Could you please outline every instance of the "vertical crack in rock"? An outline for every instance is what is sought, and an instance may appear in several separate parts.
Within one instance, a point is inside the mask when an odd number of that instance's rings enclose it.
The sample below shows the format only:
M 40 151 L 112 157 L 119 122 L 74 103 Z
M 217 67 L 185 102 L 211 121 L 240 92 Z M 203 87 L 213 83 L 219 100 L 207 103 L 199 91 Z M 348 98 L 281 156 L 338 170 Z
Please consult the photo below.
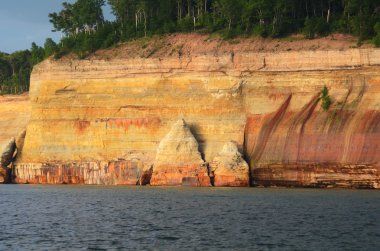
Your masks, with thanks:
M 219 186 L 244 187 L 249 186 L 249 166 L 243 158 L 242 154 L 238 150 L 236 144 L 232 142 L 227 142 L 224 146 L 222 150 L 214 159 L 210 164 L 210 175 L 213 179 L 214 186 Z
M 152 177 L 150 182 L 152 186 L 210 186 L 210 180 L 207 172 L 207 168 L 198 149 L 198 143 L 183 119 L 181 119 L 175 123 L 168 134 L 162 140 L 159 145 L 154 165 Z

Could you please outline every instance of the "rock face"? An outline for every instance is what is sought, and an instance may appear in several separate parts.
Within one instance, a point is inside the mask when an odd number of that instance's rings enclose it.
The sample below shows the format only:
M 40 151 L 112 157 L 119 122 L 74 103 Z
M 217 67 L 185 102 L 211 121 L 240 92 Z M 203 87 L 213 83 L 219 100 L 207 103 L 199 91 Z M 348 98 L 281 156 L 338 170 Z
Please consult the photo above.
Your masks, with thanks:
M 0 183 L 9 182 L 10 171 L 7 167 L 11 163 L 13 159 L 13 155 L 15 151 L 15 142 L 13 138 L 17 136 L 21 131 L 25 130 L 30 116 L 31 111 L 31 107 L 28 96 L 24 94 L 25 95 L 13 96 L 0 96 L 0 152 L 1 164 L 2 168 L 0 168 Z
M 31 104 L 27 94 L 16 96 L 0 96 L 0 148 L 6 144 L 7 144 L 10 138 L 15 137 L 21 132 L 26 129 L 29 119 L 31 115 Z
M 16 139 L 15 142 L 18 154 L 21 154 L 23 148 L 26 135 L 26 130 L 24 130 L 18 134 Z
M 234 142 L 249 164 L 251 181 L 255 185 L 271 186 L 277 185 L 319 187 L 324 186 L 376 188 L 379 184 L 380 156 L 380 49 L 360 49 L 267 52 L 254 52 L 247 50 L 227 50 L 208 47 L 202 53 L 192 52 L 192 46 L 184 44 L 183 49 L 189 53 L 177 52 L 157 55 L 149 53 L 145 57 L 137 56 L 92 58 L 84 60 L 65 58 L 57 61 L 47 60 L 34 67 L 31 79 L 30 95 L 32 110 L 21 156 L 18 156 L 15 169 L 16 181 L 35 183 L 61 183 L 72 180 L 84 183 L 130 184 L 145 183 L 149 180 L 149 170 L 153 166 L 152 184 L 182 184 L 178 177 L 195 177 L 195 172 L 204 162 L 211 163 L 227 142 Z M 171 159 L 158 147 L 179 118 L 185 119 L 198 143 L 197 152 Z M 320 92 L 326 85 L 333 104 L 327 112 L 321 109 Z M 178 176 L 178 167 L 185 167 L 179 160 L 186 158 L 193 164 L 179 171 L 194 170 Z M 167 178 L 157 172 L 160 168 L 174 175 Z M 119 161 L 125 161 L 125 167 L 117 168 L 112 166 Z M 93 163 L 107 163 L 98 167 L 93 169 Z M 146 174 L 143 182 L 139 181 L 142 173 Z M 22 129 L 7 137 L 15 137 Z
M 14 173 L 15 177 L 14 182 L 20 184 L 77 184 L 100 185 L 147 185 L 151 175 L 151 169 L 144 167 L 141 161 L 135 160 L 118 160 L 120 161 L 102 162 L 65 163 L 47 164 L 26 164 L 20 165 L 16 168 Z
M 181 119 L 174 124 L 170 131 L 160 143 L 157 150 L 157 153 L 153 169 L 153 174 L 150 183 L 153 186 L 210 186 L 210 180 L 207 172 L 207 168 L 198 149 L 199 147 L 197 142 L 184 120 Z
M 0 160 L 1 166 L 2 168 L 6 168 L 12 163 L 16 148 L 15 138 L 12 138 L 3 148 L 0 153 L 1 155 L 1 162 Z
M 210 169 L 210 175 L 214 180 L 214 186 L 221 187 L 226 186 L 245 187 L 249 186 L 249 167 L 242 155 L 238 150 L 236 144 L 232 142 L 227 142 L 224 146 L 221 152 L 214 159 L 210 164 L 209 171 Z
M 16 150 L 16 145 L 15 140 L 13 137 L 8 143 L 4 145 L 2 149 L 0 149 L 0 183 L 9 182 L 9 178 L 10 170 L 8 167 L 13 161 Z

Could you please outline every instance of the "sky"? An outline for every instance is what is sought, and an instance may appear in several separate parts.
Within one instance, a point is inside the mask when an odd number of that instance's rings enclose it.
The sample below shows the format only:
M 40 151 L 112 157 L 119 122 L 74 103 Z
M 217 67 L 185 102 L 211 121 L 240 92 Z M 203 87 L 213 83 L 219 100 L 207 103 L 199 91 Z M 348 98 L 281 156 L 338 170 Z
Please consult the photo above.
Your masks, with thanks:
M 0 0 L 0 51 L 10 53 L 19 50 L 30 49 L 32 42 L 36 42 L 38 45 L 43 46 L 45 40 L 49 37 L 58 42 L 61 37 L 61 33 L 57 32 L 52 32 L 53 27 L 49 20 L 48 14 L 54 12 L 59 12 L 62 8 L 62 4 L 65 0 Z M 106 19 L 112 19 L 112 15 L 108 6 L 106 6 L 103 11 Z M 65 1 L 73 3 L 76 0 L 67 0 Z

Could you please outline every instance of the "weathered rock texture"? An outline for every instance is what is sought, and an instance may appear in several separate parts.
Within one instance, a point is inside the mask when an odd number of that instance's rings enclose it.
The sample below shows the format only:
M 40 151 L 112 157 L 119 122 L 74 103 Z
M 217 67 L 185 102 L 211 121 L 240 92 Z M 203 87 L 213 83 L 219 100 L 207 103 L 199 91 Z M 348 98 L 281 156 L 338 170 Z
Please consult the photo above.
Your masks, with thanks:
M 8 143 L 4 145 L 4 146 L 1 150 L 0 161 L 1 167 L 4 168 L 8 167 L 12 162 L 15 154 L 16 149 L 16 145 L 15 138 L 12 138 Z
M 16 138 L 19 133 L 25 130 L 30 118 L 31 114 L 31 105 L 27 94 L 17 96 L 0 96 L 0 148 L 9 142 L 12 137 Z
M 149 183 L 151 173 L 151 169 L 146 169 L 139 160 L 119 160 L 121 161 L 103 162 L 68 163 L 64 164 L 60 163 L 38 164 L 22 164 L 17 166 L 14 173 L 14 182 L 21 184 L 84 184 L 95 185 L 99 184 L 110 185 L 145 185 Z
M 224 186 L 245 187 L 249 186 L 249 167 L 242 155 L 238 150 L 236 144 L 232 142 L 227 142 L 224 146 L 221 152 L 214 159 L 210 164 L 210 175 L 213 179 L 214 186 Z
M 2 168 L 0 168 L 0 183 L 6 181 L 8 169 L 6 167 L 12 162 L 15 151 L 15 142 L 13 138 L 17 137 L 19 133 L 26 129 L 27 124 L 29 120 L 31 110 L 31 106 L 27 95 L 24 95 L 17 96 L 0 96 L 0 152 L 1 164 Z
M 206 164 L 204 162 L 198 149 L 199 146 L 190 129 L 185 123 L 185 121 L 181 119 L 173 125 L 170 131 L 160 143 L 158 147 L 153 169 L 153 173 L 150 184 L 154 186 L 163 186 L 161 185 L 177 186 L 181 185 L 188 186 L 209 186 L 211 185 L 207 170 Z
M 16 145 L 15 140 L 13 137 L 8 143 L 4 145 L 2 149 L 0 149 L 0 183 L 9 182 L 10 182 L 10 176 L 11 170 L 9 166 L 13 162 L 16 152 Z
M 154 51 L 145 58 L 137 57 L 106 59 L 93 58 L 86 60 L 63 59 L 58 61 L 47 60 L 35 67 L 32 74 L 30 97 L 33 105 L 31 119 L 28 125 L 23 151 L 16 164 L 16 181 L 46 183 L 61 183 L 78 174 L 78 182 L 102 184 L 118 184 L 125 181 L 137 184 L 141 173 L 148 172 L 154 164 L 153 184 L 159 184 L 157 171 L 161 168 L 155 161 L 163 156 L 158 147 L 175 122 L 183 117 L 197 141 L 202 158 L 193 163 L 212 162 L 228 141 L 236 142 L 239 151 L 244 153 L 250 167 L 252 182 L 257 185 L 329 186 L 350 187 L 379 187 L 380 148 L 380 49 L 348 49 L 344 50 L 308 51 L 271 53 L 267 52 L 233 51 L 185 54 L 181 51 L 162 56 L 155 56 Z M 120 178 L 107 178 L 117 176 L 113 169 L 91 173 L 91 163 L 112 163 L 121 160 L 128 160 L 135 155 L 140 164 L 137 173 L 128 163 Z M 333 104 L 326 113 L 320 107 L 319 93 L 325 85 L 329 88 Z M 36 179 L 41 173 L 46 176 L 49 169 L 49 178 Z M 71 168 L 60 168 L 67 165 Z

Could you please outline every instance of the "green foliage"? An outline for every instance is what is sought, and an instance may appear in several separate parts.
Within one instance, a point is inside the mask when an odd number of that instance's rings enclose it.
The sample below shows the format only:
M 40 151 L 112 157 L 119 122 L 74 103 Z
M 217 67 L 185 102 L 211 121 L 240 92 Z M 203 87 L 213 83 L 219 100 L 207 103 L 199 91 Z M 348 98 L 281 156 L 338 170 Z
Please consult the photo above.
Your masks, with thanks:
M 311 39 L 315 38 L 316 35 L 323 36 L 328 34 L 329 30 L 329 25 L 324 18 L 318 17 L 307 18 L 305 20 L 303 31 L 304 34 L 306 38 Z
M 380 0 L 321 0 L 317 1 L 309 0 L 106 0 L 116 18 L 113 22 L 104 21 L 102 10 L 105 0 L 77 0 L 73 3 L 63 2 L 61 11 L 48 15 L 55 31 L 62 31 L 65 35 L 57 45 L 50 37 L 45 42 L 43 48 L 33 43 L 30 50 L 17 52 L 10 54 L 0 53 L 0 93 L 15 93 L 28 90 L 30 73 L 33 66 L 50 56 L 57 58 L 72 52 L 83 58 L 101 48 L 107 48 L 128 40 L 160 34 L 179 32 L 189 32 L 218 33 L 225 39 L 232 39 L 239 36 L 281 37 L 293 33 L 303 32 L 306 38 L 312 39 L 318 36 L 323 36 L 333 32 L 339 32 L 357 35 L 359 42 L 370 38 L 376 46 L 380 46 Z M 322 92 L 322 108 L 327 111 L 331 103 L 326 86 Z
M 58 13 L 53 13 L 49 14 L 50 21 L 53 25 L 54 29 L 53 31 L 61 31 L 67 35 L 77 34 L 80 32 L 89 32 L 93 31 L 100 25 L 104 22 L 102 10 L 102 6 L 105 4 L 105 0 L 78 0 L 73 4 L 65 2 L 63 4 L 63 9 Z
M 242 35 L 247 36 L 251 35 L 265 37 L 280 37 L 292 33 L 303 32 L 307 38 L 312 39 L 318 36 L 323 36 L 333 32 L 341 32 L 357 35 L 360 42 L 364 39 L 372 38 L 375 44 L 380 45 L 380 37 L 379 32 L 375 32 L 375 23 L 380 21 L 380 13 L 376 13 L 376 9 L 380 4 L 380 0 L 322 0 L 318 1 L 304 0 L 106 0 L 116 18 L 114 22 L 104 22 L 101 8 L 105 2 L 104 0 L 77 0 L 74 4 L 64 3 L 63 8 L 59 13 L 48 14 L 55 30 L 64 32 L 66 36 L 61 42 L 55 56 L 59 56 L 69 52 L 74 52 L 81 58 L 98 49 L 110 47 L 120 42 L 147 36 L 177 32 L 190 32 L 194 31 L 210 33 L 219 33 L 225 39 L 231 39 Z
M 329 94 L 328 88 L 325 86 L 324 86 L 321 93 L 321 99 L 322 101 L 321 106 L 324 111 L 327 111 L 329 108 L 332 102 L 330 97 Z
M 45 57 L 45 53 L 44 48 L 37 46 L 36 43 L 33 42 L 32 44 L 30 54 L 31 52 L 31 64 L 33 65 L 37 64 L 42 61 Z
M 0 94 L 14 94 L 27 91 L 29 88 L 29 80 L 30 74 L 32 67 L 32 56 L 30 51 L 26 50 L 27 51 L 17 51 L 11 54 L 0 53 Z M 39 47 L 34 44 L 34 48 L 37 53 Z M 37 54 L 33 56 L 38 57 Z
M 57 52 L 58 48 L 57 44 L 50 38 L 47 38 L 44 44 L 44 56 L 47 57 L 48 57 L 52 55 Z
M 380 21 L 379 21 L 375 24 L 374 28 L 376 35 L 373 39 L 373 41 L 376 47 L 380 47 Z
M 370 37 L 374 34 L 373 28 L 376 22 L 379 21 L 379 13 L 375 13 L 377 7 L 380 6 L 380 0 L 345 0 L 343 7 L 343 12 L 347 23 L 349 27 L 349 31 L 358 37 L 360 42 L 361 41 Z
M 0 57 L 0 83 L 2 83 L 6 80 L 11 76 L 12 76 L 12 69 L 9 61 L 4 57 L 5 58 Z

